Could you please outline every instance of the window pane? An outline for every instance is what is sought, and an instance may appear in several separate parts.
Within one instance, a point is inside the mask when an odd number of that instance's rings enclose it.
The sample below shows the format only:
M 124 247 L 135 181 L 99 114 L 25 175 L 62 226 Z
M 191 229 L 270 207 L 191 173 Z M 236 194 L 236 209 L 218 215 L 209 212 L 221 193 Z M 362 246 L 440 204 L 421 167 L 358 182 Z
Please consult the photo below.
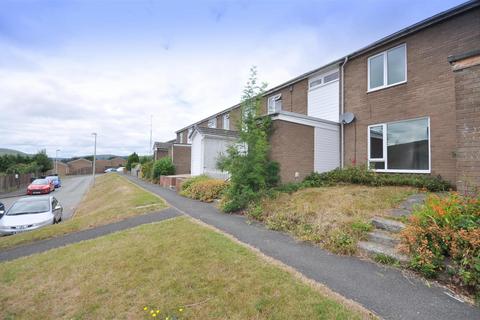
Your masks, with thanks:
M 370 89 L 385 85 L 384 84 L 384 74 L 383 55 L 379 55 L 379 56 L 372 58 L 369 61 L 370 73 Z
M 370 128 L 370 158 L 372 159 L 376 159 L 383 158 L 383 126 L 376 126 Z
M 388 169 L 422 170 L 429 170 L 429 149 L 428 144 L 429 140 L 428 123 L 428 119 L 419 119 L 417 120 L 413 120 L 387 124 L 387 149 L 388 161 L 387 165 Z
M 317 86 L 322 84 L 322 79 L 318 79 L 318 80 L 311 81 L 310 84 L 310 88 Z
M 340 73 L 336 72 L 335 73 L 328 75 L 324 77 L 324 81 L 325 83 L 333 81 L 338 79 L 339 78 L 339 74 Z
M 387 66 L 388 64 L 387 70 L 388 74 L 387 76 L 389 85 L 392 84 L 404 81 L 405 79 L 405 48 L 406 47 L 403 46 L 387 51 Z
M 384 162 L 370 162 L 370 169 L 385 169 L 385 165 Z

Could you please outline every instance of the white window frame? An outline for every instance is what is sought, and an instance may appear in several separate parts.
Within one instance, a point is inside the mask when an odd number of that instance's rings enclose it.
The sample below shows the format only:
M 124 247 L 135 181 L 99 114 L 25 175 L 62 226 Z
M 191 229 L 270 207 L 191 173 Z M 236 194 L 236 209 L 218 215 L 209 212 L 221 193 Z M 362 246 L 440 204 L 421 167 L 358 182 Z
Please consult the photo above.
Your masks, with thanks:
M 367 128 L 367 142 L 368 162 L 368 166 L 372 171 L 379 172 L 402 173 L 431 173 L 431 134 L 430 117 L 419 117 L 421 118 L 406 119 L 404 120 L 381 123 L 370 125 Z M 388 169 L 388 157 L 387 148 L 388 150 L 387 141 L 387 125 L 390 124 L 418 120 L 422 119 L 427 119 L 428 133 L 428 145 L 429 161 L 428 166 L 430 167 L 426 170 L 397 169 Z M 370 127 L 377 127 L 382 125 L 383 141 L 383 158 L 370 158 L 371 154 L 370 137 Z M 370 168 L 370 162 L 384 162 L 384 169 L 380 169 Z
M 194 128 L 190 127 L 187 132 L 187 143 L 189 143 L 189 145 L 192 141 L 191 136 L 192 131 L 193 133 L 193 129 Z
M 390 48 L 389 49 L 369 57 L 368 56 L 367 63 L 367 88 L 368 88 L 367 92 L 372 92 L 399 85 L 407 82 L 407 47 L 405 42 L 403 44 Z M 388 78 L 388 68 L 387 53 L 393 50 L 401 47 L 405 48 L 404 49 L 405 59 L 404 68 L 405 76 L 405 80 L 391 84 L 387 84 Z M 373 88 L 370 87 L 370 61 L 375 58 L 383 55 L 383 85 Z
M 223 117 L 223 129 L 226 130 L 230 130 L 230 115 L 228 114 L 224 114 Z
M 210 119 L 209 119 L 207 123 L 207 127 L 210 128 L 216 128 L 217 126 L 217 118 L 215 117 Z
M 335 82 L 338 82 L 340 77 L 340 73 L 337 79 L 329 81 L 330 82 L 325 82 L 325 77 L 326 77 L 335 73 L 339 73 L 339 69 L 335 69 L 321 74 L 319 74 L 313 77 L 309 78 L 308 89 L 310 91 L 312 91 Z M 311 83 L 321 79 L 321 83 L 311 86 Z
M 280 100 L 281 98 L 281 94 L 278 94 L 268 97 L 267 106 L 267 114 L 272 114 L 277 113 L 276 106 L 276 101 Z M 273 106 L 273 110 L 272 109 Z M 272 104 L 273 102 L 273 105 Z

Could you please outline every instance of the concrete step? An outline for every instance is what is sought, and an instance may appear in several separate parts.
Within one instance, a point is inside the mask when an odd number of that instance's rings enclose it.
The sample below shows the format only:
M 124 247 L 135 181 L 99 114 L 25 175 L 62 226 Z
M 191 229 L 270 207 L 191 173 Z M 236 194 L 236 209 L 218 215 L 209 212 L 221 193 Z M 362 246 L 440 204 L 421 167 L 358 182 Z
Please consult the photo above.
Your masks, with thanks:
M 397 233 L 404 229 L 406 225 L 401 222 L 384 218 L 380 217 L 374 217 L 371 222 L 376 228 L 384 230 L 391 232 Z
M 392 234 L 388 232 L 377 229 L 373 231 L 368 233 L 367 237 L 370 242 L 379 243 L 388 246 L 392 247 L 396 247 L 399 243 L 400 242 L 398 238 L 397 238 Z
M 368 241 L 362 241 L 358 243 L 358 248 L 363 252 L 369 256 L 374 258 L 377 255 L 384 255 L 392 258 L 396 260 L 401 264 L 407 264 L 409 261 L 409 257 L 400 253 L 396 250 L 390 246 L 385 245 Z

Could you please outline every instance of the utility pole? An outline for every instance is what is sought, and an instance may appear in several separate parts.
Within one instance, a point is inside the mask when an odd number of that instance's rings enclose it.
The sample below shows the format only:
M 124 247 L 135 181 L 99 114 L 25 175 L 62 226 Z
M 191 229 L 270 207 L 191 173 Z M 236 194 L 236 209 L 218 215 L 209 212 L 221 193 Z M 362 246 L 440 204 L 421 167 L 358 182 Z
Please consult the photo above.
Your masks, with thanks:
M 56 149 L 55 162 L 55 174 L 59 175 L 58 174 L 58 152 L 62 150 L 58 149 Z
M 94 147 L 93 164 L 93 174 L 92 172 L 93 178 L 93 185 L 95 185 L 95 181 L 96 163 L 96 149 L 97 137 L 97 133 L 92 133 L 92 134 L 94 137 Z
M 148 153 L 149 155 L 151 151 L 153 155 L 152 137 L 153 127 L 153 115 L 151 115 L 150 118 L 150 136 L 149 153 Z M 153 160 L 153 157 L 152 158 Z

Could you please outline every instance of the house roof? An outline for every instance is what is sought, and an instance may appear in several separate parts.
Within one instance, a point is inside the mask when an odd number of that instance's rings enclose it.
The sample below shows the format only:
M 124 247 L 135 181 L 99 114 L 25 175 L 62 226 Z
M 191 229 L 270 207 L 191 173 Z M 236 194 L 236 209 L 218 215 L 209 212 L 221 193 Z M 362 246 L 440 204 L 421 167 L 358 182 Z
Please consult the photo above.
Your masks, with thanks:
M 78 158 L 80 159 L 76 159 L 68 162 L 66 163 L 69 164 L 80 161 L 86 161 L 90 163 L 91 163 L 93 162 L 89 160 L 84 158 Z
M 173 144 L 170 142 L 155 142 L 154 145 L 154 149 L 166 149 L 171 148 L 169 147 Z
M 266 91 L 262 96 L 267 96 L 274 92 L 282 89 L 303 80 L 320 71 L 338 64 L 339 65 L 343 63 L 347 58 L 351 59 L 389 43 L 438 23 L 462 13 L 480 6 L 480 0 L 471 0 L 442 12 L 412 25 L 376 41 L 360 49 L 313 70 L 309 71 L 286 82 L 272 88 Z M 240 106 L 240 103 L 203 119 L 176 131 L 177 133 L 217 116 L 223 113 L 228 112 Z
M 194 130 L 192 131 L 191 135 L 192 137 L 195 132 L 197 132 L 203 135 L 217 136 L 222 137 L 234 138 L 238 138 L 239 137 L 239 133 L 237 131 L 229 130 L 214 128 L 195 126 Z

